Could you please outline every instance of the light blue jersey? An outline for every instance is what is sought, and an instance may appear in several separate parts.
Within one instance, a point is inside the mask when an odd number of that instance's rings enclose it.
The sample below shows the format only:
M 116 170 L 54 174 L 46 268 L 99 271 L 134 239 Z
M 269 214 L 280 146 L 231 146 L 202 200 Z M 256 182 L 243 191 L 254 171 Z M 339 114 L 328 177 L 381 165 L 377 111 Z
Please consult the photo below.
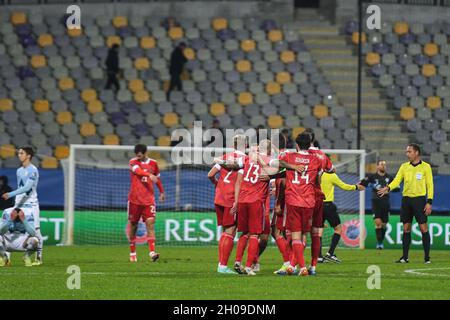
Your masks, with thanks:
M 13 233 L 28 234 L 31 236 L 35 236 L 36 234 L 34 224 L 34 216 L 32 210 L 28 208 L 23 208 L 22 211 L 24 212 L 25 218 L 23 222 L 17 219 L 15 221 L 11 221 L 11 212 L 16 209 L 12 208 L 9 208 L 3 211 L 2 217 L 0 221 L 0 235 L 4 235 L 8 233 Z
M 38 207 L 37 188 L 39 177 L 38 169 L 32 164 L 30 164 L 26 167 L 21 167 L 17 169 L 17 183 L 18 189 L 15 190 L 9 193 L 10 198 L 15 196 L 15 208 L 23 208 Z

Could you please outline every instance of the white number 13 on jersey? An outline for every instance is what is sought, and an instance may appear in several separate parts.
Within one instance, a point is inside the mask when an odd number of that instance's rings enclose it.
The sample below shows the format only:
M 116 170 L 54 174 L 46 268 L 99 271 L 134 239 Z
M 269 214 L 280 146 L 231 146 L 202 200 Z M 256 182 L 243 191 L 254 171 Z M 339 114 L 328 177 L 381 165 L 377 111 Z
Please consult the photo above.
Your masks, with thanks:
M 308 166 L 305 166 L 305 171 L 301 173 L 300 179 L 305 180 L 305 184 L 309 184 L 309 174 L 306 173 L 308 169 Z M 296 170 L 295 173 L 295 177 L 293 181 L 291 182 L 294 184 L 300 184 L 299 175 L 299 174 Z

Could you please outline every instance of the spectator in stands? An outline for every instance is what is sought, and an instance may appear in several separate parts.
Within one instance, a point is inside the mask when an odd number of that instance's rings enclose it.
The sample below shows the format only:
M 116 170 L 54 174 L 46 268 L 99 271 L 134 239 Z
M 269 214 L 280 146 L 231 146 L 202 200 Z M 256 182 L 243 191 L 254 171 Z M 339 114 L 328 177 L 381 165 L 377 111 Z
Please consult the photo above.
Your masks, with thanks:
M 110 89 L 111 85 L 114 85 L 116 93 L 120 88 L 120 85 L 118 80 L 119 68 L 119 58 L 118 54 L 119 46 L 118 44 L 115 44 L 109 49 L 108 54 L 106 61 L 107 77 L 107 82 L 105 88 L 106 90 Z
M 12 190 L 8 183 L 8 177 L 6 176 L 0 176 L 0 195 L 11 192 Z M 6 200 L 0 197 L 0 210 L 2 210 L 13 207 L 14 205 L 14 197 L 9 198 Z
M 184 55 L 184 50 L 186 47 L 186 42 L 181 42 L 173 51 L 171 55 L 170 61 L 170 65 L 169 70 L 171 79 L 170 80 L 170 84 L 169 89 L 167 93 L 167 100 L 169 100 L 171 91 L 176 88 L 181 91 L 182 87 L 181 75 L 184 69 L 184 65 L 187 61 L 187 59 Z

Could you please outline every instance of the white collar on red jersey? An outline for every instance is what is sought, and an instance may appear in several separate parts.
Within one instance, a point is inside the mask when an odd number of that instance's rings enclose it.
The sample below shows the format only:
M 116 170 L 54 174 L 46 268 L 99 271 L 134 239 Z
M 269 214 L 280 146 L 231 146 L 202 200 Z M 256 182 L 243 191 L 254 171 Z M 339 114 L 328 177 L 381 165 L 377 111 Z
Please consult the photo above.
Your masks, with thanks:
M 312 146 L 308 149 L 311 150 L 319 150 L 319 148 Z
M 308 155 L 310 154 L 306 151 L 301 151 L 301 150 L 296 153 L 298 153 L 302 155 Z
M 240 155 L 244 155 L 245 157 L 245 153 L 239 150 L 235 150 L 234 152 Z

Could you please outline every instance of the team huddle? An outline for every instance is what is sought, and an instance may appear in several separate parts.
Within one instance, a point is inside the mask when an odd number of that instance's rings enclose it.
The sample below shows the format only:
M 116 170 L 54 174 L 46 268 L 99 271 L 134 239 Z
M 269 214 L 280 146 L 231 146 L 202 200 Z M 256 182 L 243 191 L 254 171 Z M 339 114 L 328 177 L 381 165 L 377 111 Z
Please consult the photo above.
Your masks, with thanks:
M 364 190 L 362 186 L 345 184 L 334 174 L 335 170 L 329 158 L 314 145 L 314 134 L 312 130 L 307 130 L 296 138 L 297 152 L 286 151 L 286 138 L 280 134 L 278 145 L 273 145 L 270 140 L 261 140 L 258 146 L 252 146 L 247 156 L 245 152 L 247 145 L 245 135 L 239 135 L 234 138 L 234 151 L 216 159 L 216 163 L 207 176 L 216 186 L 215 203 L 218 225 L 222 226 L 223 233 L 219 241 L 219 273 L 255 275 L 260 269 L 259 259 L 267 245 L 270 235 L 274 237 L 283 260 L 283 265 L 276 273 L 282 275 L 288 274 L 315 275 L 317 263 L 321 257 L 321 240 L 324 224 L 324 212 L 323 207 L 333 196 L 335 185 L 349 191 Z M 227 266 L 230 255 L 233 249 L 236 232 L 241 233 L 237 245 L 234 271 Z M 306 267 L 304 253 L 308 233 L 311 235 L 311 257 L 310 268 Z M 331 208 L 325 217 L 334 228 L 341 224 L 337 212 Z M 334 251 L 339 239 L 333 238 L 330 250 L 324 258 L 339 263 Z M 275 203 L 272 221 L 270 221 L 270 189 L 274 189 Z M 324 180 L 329 199 L 326 198 L 321 186 L 321 175 L 329 175 Z M 245 266 L 242 262 L 243 254 L 247 247 L 247 257 Z M 220 172 L 219 179 L 214 178 Z
M 321 262 L 341 263 L 335 254 L 342 232 L 340 217 L 334 201 L 334 187 L 347 191 L 363 191 L 370 184 L 374 185 L 372 203 L 377 239 L 377 249 L 382 249 L 390 210 L 388 193 L 399 190 L 400 183 L 404 182 L 403 194 L 400 216 L 404 231 L 402 240 L 403 254 L 397 263 L 407 263 L 411 239 L 411 230 L 413 217 L 418 222 L 422 236 L 425 263 L 430 264 L 430 249 L 431 241 L 426 218 L 431 214 L 434 191 L 431 165 L 421 160 L 421 148 L 415 144 L 408 145 L 406 153 L 410 161 L 403 164 L 394 179 L 386 173 L 386 161 L 378 161 L 377 173 L 369 176 L 353 186 L 340 180 L 330 159 L 319 149 L 312 129 L 307 129 L 296 137 L 296 151 L 288 151 L 286 137 L 281 133 L 277 141 L 263 140 L 249 148 L 246 135 L 234 136 L 234 151 L 215 159 L 215 164 L 208 174 L 208 178 L 215 186 L 215 206 L 218 225 L 223 228 L 218 247 L 219 255 L 218 273 L 255 275 L 260 269 L 259 260 L 272 236 L 280 252 L 283 264 L 275 273 L 281 275 L 315 275 L 317 264 Z M 0 266 L 11 266 L 10 254 L 14 251 L 24 252 L 25 266 L 42 265 L 43 240 L 40 230 L 40 215 L 37 188 L 39 177 L 38 169 L 30 162 L 35 152 L 29 147 L 21 147 L 17 153 L 22 165 L 17 171 L 17 189 L 0 195 L 4 201 L 15 199 L 14 206 L 4 210 L 0 222 Z M 150 260 L 156 262 L 161 255 L 155 251 L 155 229 L 156 207 L 154 183 L 159 191 L 159 201 L 163 203 L 165 196 L 157 162 L 147 157 L 147 146 L 140 144 L 134 147 L 136 157 L 129 161 L 130 183 L 128 206 L 130 261 L 137 262 L 136 245 L 136 235 L 140 219 L 146 226 Z M 334 230 L 328 252 L 322 257 L 322 238 L 325 220 Z M 304 253 L 309 234 L 311 241 L 311 260 L 307 269 Z M 227 267 L 237 233 L 238 235 L 234 268 Z M 271 195 L 276 199 L 271 219 Z M 245 265 L 242 259 L 247 248 Z M 35 253 L 35 261 L 30 260 Z

